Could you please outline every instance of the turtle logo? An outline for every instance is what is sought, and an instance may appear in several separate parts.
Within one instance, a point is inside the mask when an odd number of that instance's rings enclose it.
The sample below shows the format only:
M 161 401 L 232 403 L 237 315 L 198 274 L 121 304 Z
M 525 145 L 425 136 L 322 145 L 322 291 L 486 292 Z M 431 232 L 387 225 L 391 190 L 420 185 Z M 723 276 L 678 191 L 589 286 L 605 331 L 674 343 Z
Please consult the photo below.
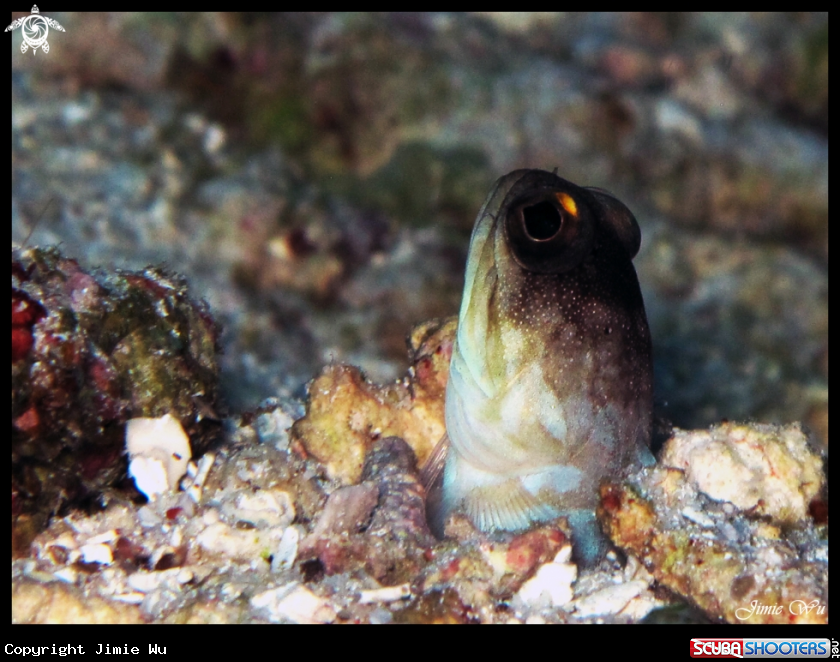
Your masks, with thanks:
M 52 19 L 41 15 L 36 4 L 32 9 L 30 15 L 16 19 L 6 28 L 6 32 L 22 27 L 23 42 L 21 44 L 21 52 L 25 54 L 30 46 L 34 55 L 38 48 L 43 48 L 44 53 L 49 53 L 49 45 L 47 41 L 47 36 L 51 27 L 62 32 L 66 30 L 56 21 Z

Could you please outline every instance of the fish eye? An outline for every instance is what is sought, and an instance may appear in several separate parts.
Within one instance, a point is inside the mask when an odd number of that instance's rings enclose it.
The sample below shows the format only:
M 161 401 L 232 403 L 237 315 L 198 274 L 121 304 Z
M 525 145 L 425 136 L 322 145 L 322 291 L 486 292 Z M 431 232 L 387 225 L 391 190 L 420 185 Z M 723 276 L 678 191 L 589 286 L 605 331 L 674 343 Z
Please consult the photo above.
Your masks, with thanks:
M 524 228 L 528 236 L 535 240 L 540 241 L 547 240 L 556 235 L 560 229 L 562 224 L 562 218 L 557 208 L 545 200 L 536 204 L 527 206 L 522 209 Z
M 540 273 L 560 273 L 576 267 L 591 250 L 594 235 L 593 222 L 586 206 L 577 204 L 574 197 L 566 192 L 543 188 L 535 193 L 527 194 L 513 201 L 508 207 L 504 225 L 505 235 L 515 261 L 524 269 Z

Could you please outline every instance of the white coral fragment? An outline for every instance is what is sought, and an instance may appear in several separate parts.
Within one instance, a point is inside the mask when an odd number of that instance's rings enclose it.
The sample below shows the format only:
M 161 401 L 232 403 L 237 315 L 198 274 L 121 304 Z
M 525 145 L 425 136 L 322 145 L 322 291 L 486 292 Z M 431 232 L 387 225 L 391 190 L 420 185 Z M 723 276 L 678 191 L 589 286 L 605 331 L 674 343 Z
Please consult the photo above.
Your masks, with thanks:
M 552 562 L 542 565 L 534 576 L 523 584 L 516 597 L 531 608 L 559 607 L 571 602 L 573 595 L 572 584 L 577 580 L 577 566 L 570 561 L 572 546 L 568 545 L 560 549 Z
M 176 491 L 180 479 L 186 472 L 191 456 L 189 439 L 179 421 L 169 414 L 157 418 L 137 418 L 129 420 L 126 427 L 126 449 L 130 457 L 128 472 L 135 482 L 138 489 L 151 500 L 168 491 Z

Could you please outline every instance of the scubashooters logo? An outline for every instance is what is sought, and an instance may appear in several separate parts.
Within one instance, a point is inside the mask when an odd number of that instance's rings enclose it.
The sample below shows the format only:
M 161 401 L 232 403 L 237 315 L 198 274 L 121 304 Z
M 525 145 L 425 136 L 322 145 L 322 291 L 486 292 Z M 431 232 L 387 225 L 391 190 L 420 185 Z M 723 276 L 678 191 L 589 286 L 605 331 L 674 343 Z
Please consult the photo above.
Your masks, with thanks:
M 690 641 L 690 657 L 695 658 L 792 658 L 796 659 L 809 658 L 825 658 L 829 656 L 832 649 L 828 639 L 783 638 L 773 639 L 729 639 L 695 638 Z
M 42 48 L 45 54 L 49 52 L 49 44 L 46 40 L 51 27 L 59 31 L 64 32 L 64 28 L 56 21 L 40 14 L 37 5 L 34 5 L 29 16 L 22 17 L 15 20 L 6 28 L 6 32 L 12 31 L 20 27 L 22 30 L 23 41 L 21 44 L 21 52 L 25 54 L 30 47 L 34 55 L 38 48 Z

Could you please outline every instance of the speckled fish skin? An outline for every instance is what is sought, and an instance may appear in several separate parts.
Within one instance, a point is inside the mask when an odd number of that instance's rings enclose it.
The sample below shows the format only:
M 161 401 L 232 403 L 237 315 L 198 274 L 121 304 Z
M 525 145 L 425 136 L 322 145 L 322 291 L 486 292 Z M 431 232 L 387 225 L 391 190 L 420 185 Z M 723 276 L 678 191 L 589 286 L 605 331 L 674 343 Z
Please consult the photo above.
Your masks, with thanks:
M 561 515 L 568 516 L 579 548 L 577 555 L 593 559 L 603 547 L 594 517 L 599 483 L 641 462 L 651 463 L 652 364 L 650 335 L 639 285 L 632 262 L 642 238 L 630 209 L 603 190 L 580 187 L 544 170 L 517 170 L 497 180 L 478 216 L 471 239 L 462 304 L 446 394 L 445 421 L 450 442 L 439 495 L 428 503 L 431 528 L 440 536 L 449 513 L 462 509 L 480 530 L 519 530 Z

